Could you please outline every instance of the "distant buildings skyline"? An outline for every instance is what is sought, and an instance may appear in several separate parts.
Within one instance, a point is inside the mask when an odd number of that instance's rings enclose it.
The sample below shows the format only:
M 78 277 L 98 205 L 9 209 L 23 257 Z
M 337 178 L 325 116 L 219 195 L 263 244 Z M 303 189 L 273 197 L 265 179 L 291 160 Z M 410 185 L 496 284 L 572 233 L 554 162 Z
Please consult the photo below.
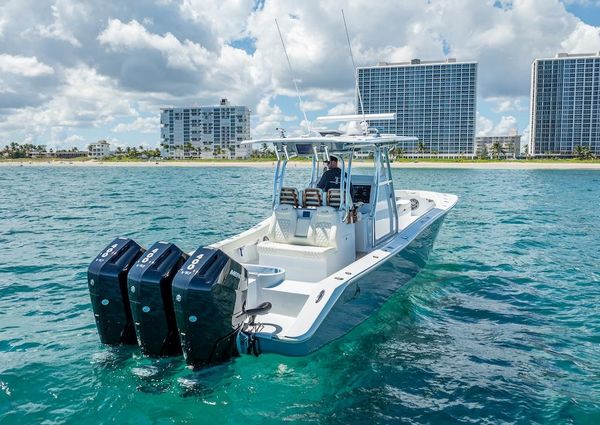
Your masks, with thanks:
M 381 62 L 377 65 L 357 67 L 355 84 L 360 90 L 365 113 L 396 112 L 396 121 L 373 121 L 372 125 L 382 132 L 416 136 L 420 142 L 405 143 L 401 148 L 406 156 L 436 156 L 451 157 L 476 155 L 480 147 L 488 142 L 476 140 L 476 128 L 478 64 L 449 58 L 442 61 L 425 61 L 414 59 L 408 62 L 391 63 Z M 600 52 L 594 53 L 559 53 L 553 58 L 534 58 L 531 68 L 531 98 L 530 105 L 531 129 L 528 140 L 518 145 L 526 144 L 530 156 L 574 156 L 576 146 L 587 147 L 593 154 L 600 155 Z M 160 118 L 161 132 L 160 146 L 166 158 L 248 157 L 252 148 L 240 146 L 241 141 L 250 139 L 250 109 L 246 106 L 233 106 L 224 98 L 218 106 L 161 108 Z M 492 133 L 486 138 L 499 139 L 506 135 Z M 512 146 L 518 146 L 513 137 L 513 141 L 500 140 Z M 355 111 L 361 112 L 358 96 Z M 513 153 L 520 153 L 517 147 Z
M 600 154 L 600 52 L 593 54 L 574 54 L 560 53 L 554 58 L 535 59 L 532 64 L 530 118 L 531 127 L 528 153 L 532 156 L 546 156 L 550 155 L 571 156 L 577 146 L 588 147 L 593 154 Z
M 392 112 L 396 113 L 396 121 L 374 121 L 370 124 L 381 132 L 417 137 L 419 142 L 408 142 L 401 145 L 402 152 L 408 156 L 437 156 L 448 157 L 471 156 L 475 154 L 474 143 L 476 120 L 477 75 L 478 67 L 477 62 L 459 62 L 450 58 L 443 61 L 423 61 L 415 58 L 409 62 L 392 63 L 382 62 L 374 66 L 358 67 L 356 75 L 356 85 L 360 92 L 365 113 L 381 113 Z M 357 95 L 356 104 L 356 113 L 362 113 L 360 101 Z
M 242 147 L 240 142 L 250 139 L 250 109 L 246 106 L 232 106 L 227 99 L 221 99 L 219 105 L 194 107 L 162 108 L 160 116 L 161 135 L 160 144 L 163 157 L 179 159 L 190 158 L 212 158 L 216 157 L 237 158 L 244 158 L 250 156 L 252 146 Z

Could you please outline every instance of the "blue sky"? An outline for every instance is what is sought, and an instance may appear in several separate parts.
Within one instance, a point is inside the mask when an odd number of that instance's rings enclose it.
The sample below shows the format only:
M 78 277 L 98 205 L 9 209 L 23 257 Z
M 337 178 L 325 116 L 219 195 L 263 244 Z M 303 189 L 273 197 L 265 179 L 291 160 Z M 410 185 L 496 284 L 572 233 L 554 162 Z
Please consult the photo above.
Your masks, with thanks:
M 332 113 L 347 113 L 353 111 L 353 72 L 348 53 L 340 11 L 343 7 L 349 26 L 354 55 L 358 65 L 371 65 L 379 61 L 434 60 L 448 57 L 479 62 L 477 133 L 482 134 L 507 134 L 513 131 L 528 135 L 530 64 L 535 57 L 551 57 L 560 52 L 596 52 L 600 50 L 600 0 L 379 0 L 375 8 L 371 1 L 209 0 L 85 0 L 0 0 L 0 145 L 15 141 L 59 147 L 76 146 L 83 149 L 89 142 L 104 138 L 120 146 L 158 146 L 160 107 L 215 104 L 223 97 L 252 108 L 252 136 L 273 135 L 275 127 L 284 127 L 291 133 L 303 131 L 298 104 L 274 22 L 278 19 L 301 88 L 309 118 Z

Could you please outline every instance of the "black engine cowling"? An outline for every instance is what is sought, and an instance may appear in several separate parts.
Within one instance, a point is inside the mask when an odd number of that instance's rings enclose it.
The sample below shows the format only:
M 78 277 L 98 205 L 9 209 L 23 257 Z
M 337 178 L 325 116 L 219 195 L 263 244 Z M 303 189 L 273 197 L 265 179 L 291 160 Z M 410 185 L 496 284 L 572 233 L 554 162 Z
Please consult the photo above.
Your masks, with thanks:
M 188 257 L 175 244 L 164 242 L 155 242 L 132 267 L 128 275 L 129 300 L 138 342 L 143 353 L 156 356 L 166 356 L 180 354 L 181 348 L 172 301 L 172 281 L 177 271 Z
M 199 248 L 194 252 L 177 273 L 173 281 L 173 301 L 183 354 L 188 364 L 195 366 L 202 366 L 225 361 L 236 355 L 236 338 L 246 317 L 244 310 L 247 292 L 248 275 L 246 269 L 219 249 Z
M 135 344 L 136 341 L 132 316 L 130 311 L 127 287 L 127 274 L 132 265 L 144 254 L 144 249 L 133 240 L 119 237 L 114 240 L 97 255 L 88 268 L 88 286 L 93 310 L 97 327 L 101 342 L 105 344 L 115 345 L 124 344 Z

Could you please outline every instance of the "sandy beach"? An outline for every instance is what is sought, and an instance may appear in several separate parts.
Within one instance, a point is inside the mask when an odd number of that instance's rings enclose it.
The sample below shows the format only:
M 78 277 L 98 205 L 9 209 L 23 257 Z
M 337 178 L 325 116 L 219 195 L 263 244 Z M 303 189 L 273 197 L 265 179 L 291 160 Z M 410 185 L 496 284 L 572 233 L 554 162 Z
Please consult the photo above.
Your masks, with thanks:
M 168 161 L 126 162 L 80 161 L 32 161 L 25 160 L 21 161 L 0 161 L 0 167 L 236 167 L 269 168 L 274 166 L 276 162 L 268 161 Z M 528 162 L 510 161 L 488 162 L 437 162 L 415 161 L 413 162 L 398 162 L 392 163 L 392 168 L 421 169 L 487 169 L 496 170 L 501 169 L 514 170 L 600 170 L 600 162 L 591 163 L 587 162 Z M 288 167 L 293 168 L 310 167 L 310 162 L 297 162 L 293 161 L 288 163 Z M 367 162 L 360 162 L 354 161 L 353 167 L 372 166 Z

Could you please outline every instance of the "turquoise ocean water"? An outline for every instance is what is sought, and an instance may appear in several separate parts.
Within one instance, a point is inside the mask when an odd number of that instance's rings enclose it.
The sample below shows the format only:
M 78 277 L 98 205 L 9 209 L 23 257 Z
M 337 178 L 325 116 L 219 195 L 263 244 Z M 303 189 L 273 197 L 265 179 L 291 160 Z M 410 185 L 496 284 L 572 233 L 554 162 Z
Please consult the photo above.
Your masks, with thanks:
M 181 358 L 153 359 L 142 357 L 135 348 L 107 348 L 98 342 L 86 284 L 87 263 L 115 236 L 126 235 L 147 246 L 157 240 L 171 241 L 188 251 L 241 231 L 265 217 L 270 201 L 271 169 L 168 168 L 0 167 L 0 424 L 86 424 L 105 423 L 170 424 L 370 423 L 600 424 L 600 171 L 394 170 L 395 187 L 448 191 L 461 197 L 442 228 L 428 266 L 376 314 L 345 337 L 304 359 L 270 355 L 240 358 L 228 364 L 197 372 L 188 371 Z M 308 170 L 297 170 L 296 182 L 303 182 Z

